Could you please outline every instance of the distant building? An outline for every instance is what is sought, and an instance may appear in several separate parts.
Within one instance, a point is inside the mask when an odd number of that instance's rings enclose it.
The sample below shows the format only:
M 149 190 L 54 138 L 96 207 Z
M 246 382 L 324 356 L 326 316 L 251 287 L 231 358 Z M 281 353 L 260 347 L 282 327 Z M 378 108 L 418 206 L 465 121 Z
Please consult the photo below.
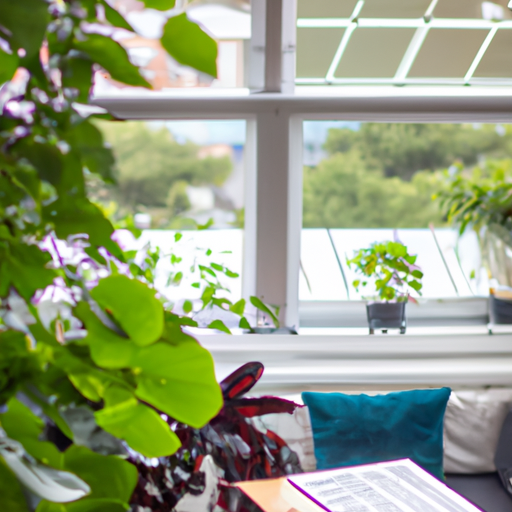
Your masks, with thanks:
M 244 56 L 246 43 L 250 38 L 250 16 L 246 2 L 241 1 L 232 3 L 240 9 L 234 9 L 218 5 L 196 3 L 187 9 L 187 15 L 202 26 L 204 30 L 218 41 L 218 57 L 217 61 L 218 75 L 217 79 L 180 64 L 170 57 L 162 47 L 159 40 L 163 26 L 173 11 L 162 12 L 144 8 L 144 4 L 135 0 L 115 0 L 114 5 L 125 17 L 137 32 L 137 36 L 125 31 L 118 31 L 115 38 L 127 51 L 133 63 L 142 68 L 141 72 L 156 91 L 170 88 L 207 87 L 243 87 L 245 83 Z M 123 86 L 112 81 L 107 76 L 102 75 L 119 88 Z

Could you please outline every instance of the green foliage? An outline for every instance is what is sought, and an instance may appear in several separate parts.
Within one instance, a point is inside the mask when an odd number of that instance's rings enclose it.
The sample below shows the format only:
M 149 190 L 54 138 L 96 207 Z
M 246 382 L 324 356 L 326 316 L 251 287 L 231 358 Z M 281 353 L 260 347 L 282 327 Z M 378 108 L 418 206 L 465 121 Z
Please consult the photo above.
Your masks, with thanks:
M 332 228 L 394 228 L 427 227 L 429 222 L 433 221 L 442 225 L 443 219 L 436 206 L 432 202 L 431 197 L 438 189 L 439 175 L 428 172 L 417 172 L 409 183 L 397 177 L 386 178 L 378 167 L 370 167 L 357 151 L 353 150 L 346 153 L 334 155 L 320 162 L 317 168 L 304 168 L 304 203 L 303 226 L 309 228 L 325 227 Z
M 199 147 L 192 143 L 178 144 L 166 128 L 154 129 L 143 122 L 109 123 L 102 122 L 98 124 L 105 138 L 111 146 L 117 161 L 116 179 L 117 187 L 96 192 L 99 201 L 106 195 L 115 199 L 121 206 L 132 211 L 138 205 L 149 207 L 168 207 L 176 213 L 188 207 L 188 199 L 184 189 L 186 184 L 194 186 L 212 185 L 221 186 L 232 171 L 232 164 L 229 157 L 213 158 L 214 157 L 198 158 Z M 144 173 L 139 172 L 144 168 Z
M 61 469 L 71 472 L 88 484 L 91 490 L 90 494 L 78 501 L 61 504 L 54 504 L 45 500 L 41 502 L 36 510 L 38 512 L 45 511 L 74 512 L 104 510 L 119 512 L 126 510 L 129 500 L 137 482 L 137 471 L 133 465 L 116 456 L 106 456 L 95 453 L 84 447 L 72 446 L 63 454 L 63 463 Z
M 137 368 L 140 373 L 137 378 L 138 384 L 136 391 L 137 397 L 153 404 L 160 410 L 179 421 L 190 425 L 195 428 L 199 428 L 205 425 L 210 418 L 216 415 L 222 404 L 222 399 L 219 386 L 211 384 L 215 379 L 211 355 L 194 340 L 190 338 L 185 338 L 178 343 L 160 343 L 141 349 L 138 353 L 136 359 Z M 202 407 L 195 407 L 191 408 L 190 404 L 198 403 L 200 399 Z M 158 364 L 159 361 L 167 361 L 166 365 Z M 169 395 L 173 396 L 173 401 L 169 400 Z
M 424 124 L 402 123 L 362 123 L 360 129 L 356 131 L 347 128 L 330 130 L 324 147 L 330 154 L 345 153 L 355 148 L 363 156 L 368 168 L 380 168 L 386 177 L 396 176 L 409 181 L 417 171 L 443 169 L 458 160 L 467 165 L 474 165 L 481 155 L 502 157 L 508 155 L 512 147 L 512 131 L 508 127 L 504 135 L 499 135 L 492 125 L 476 126 L 464 124 Z
M 7 331 L 2 329 L 0 332 L 0 401 L 3 405 L 10 400 L 19 390 L 22 383 L 41 371 L 41 367 L 38 355 L 34 351 L 30 350 L 30 342 L 23 333 L 12 330 Z
M 88 483 L 91 488 L 91 493 L 87 499 L 105 499 L 118 500 L 127 503 L 131 495 L 131 491 L 135 486 L 137 478 L 137 473 L 132 465 L 115 456 L 105 456 L 92 452 L 84 447 L 74 446 L 65 451 L 64 458 L 64 466 L 67 470 L 71 471 Z
M 167 204 L 173 216 L 177 216 L 185 212 L 190 209 L 191 205 L 187 195 L 186 190 L 188 186 L 187 182 L 183 180 L 178 180 L 173 184 L 169 190 L 167 198 Z
M 217 78 L 217 67 L 216 63 L 217 55 L 217 46 L 214 40 L 197 25 L 189 20 L 186 14 L 183 13 L 168 20 L 165 26 L 161 42 L 166 51 L 180 63 L 189 66 Z
M 63 454 L 46 437 L 51 423 L 72 440 L 75 434 L 64 413 L 77 407 L 87 407 L 98 426 L 148 457 L 167 456 L 179 447 L 179 440 L 160 416 L 164 411 L 197 428 L 203 425 L 217 413 L 223 403 L 210 354 L 181 330 L 190 320 L 166 313 L 150 282 L 133 269 L 111 236 L 115 230 L 103 211 L 88 198 L 85 176 L 108 182 L 114 181 L 114 157 L 92 119 L 109 115 L 83 117 L 80 105 L 88 102 L 95 69 L 100 67 L 123 84 L 145 87 L 149 85 L 128 58 L 126 51 L 115 41 L 98 33 L 98 23 L 131 29 L 126 20 L 103 0 L 78 0 L 72 3 L 53 0 L 19 0 L 0 3 L 0 25 L 8 50 L 0 50 L 0 83 L 17 78 L 2 89 L 0 127 L 0 402 L 0 437 L 21 445 L 29 457 L 23 462 L 73 473 L 89 485 L 92 493 L 75 502 L 59 504 L 44 500 L 38 504 L 38 512 L 125 511 L 137 480 L 137 469 L 117 455 L 104 456 L 73 443 Z M 27 504 L 14 475 L 0 453 L 0 510 L 27 512 Z M 190 22 L 179 29 L 183 43 L 197 36 L 199 28 Z M 208 43 L 198 58 L 202 71 L 212 43 Z M 153 7 L 164 8 L 164 1 L 147 0 Z M 31 409 L 41 411 L 37 418 Z
M 460 165 L 454 166 L 444 172 L 444 181 L 437 196 L 439 200 L 441 209 L 449 222 L 458 226 L 461 235 L 469 226 L 478 233 L 483 227 L 494 225 L 501 226 L 510 232 L 512 228 L 512 160 L 488 160 L 483 165 L 468 169 Z
M 26 451 L 38 461 L 63 471 L 72 472 L 89 485 L 91 492 L 78 502 L 81 506 L 90 507 L 92 511 L 100 499 L 105 506 L 109 505 L 115 510 L 118 506 L 120 511 L 126 507 L 137 481 L 137 471 L 133 465 L 115 456 L 105 456 L 97 454 L 85 447 L 72 446 L 62 453 L 51 443 L 38 441 L 43 434 L 44 423 L 25 406 L 15 399 L 11 399 L 8 404 L 8 411 L 0 415 L 1 425 L 10 438 L 21 442 Z M 60 510 L 64 512 L 72 512 L 78 507 L 75 503 L 56 505 L 55 510 Z M 43 501 L 37 510 L 53 510 L 49 502 Z M 0 470 L 5 472 L 5 467 L 0 458 Z
M 279 313 L 278 307 L 275 312 L 273 311 L 257 297 L 251 295 L 250 301 L 257 309 L 270 317 L 276 327 L 279 327 L 279 322 L 277 316 Z
M 163 308 L 160 301 L 155 297 L 156 291 L 139 282 L 122 275 L 114 275 L 100 281 L 91 293 L 92 298 L 114 318 L 134 343 L 139 346 L 146 346 L 156 342 L 162 333 L 164 324 Z
M 231 331 L 227 328 L 223 322 L 217 319 L 217 320 L 212 321 L 208 326 L 208 328 L 218 330 L 227 334 L 231 334 Z
M 171 9 L 175 7 L 175 0 L 143 0 L 144 4 L 147 8 L 150 8 L 163 11 Z
M 408 287 L 421 295 L 421 281 L 423 274 L 415 264 L 417 256 L 408 254 L 407 247 L 399 242 L 388 241 L 372 243 L 369 247 L 356 251 L 352 259 L 347 260 L 347 265 L 355 267 L 355 272 L 363 277 L 351 283 L 358 292 L 360 287 L 366 287 L 369 283 L 369 279 L 373 280 L 375 291 L 380 300 L 388 302 L 393 300 L 402 301 L 408 301 Z
M 430 199 L 439 189 L 443 180 L 440 170 L 460 161 L 466 166 L 472 166 L 483 157 L 507 157 L 512 149 L 512 131 L 509 127 L 497 129 L 490 125 L 378 123 L 361 123 L 359 130 L 346 129 L 330 129 L 324 146 L 330 155 L 314 168 L 304 168 L 304 203 L 303 226 L 310 228 L 320 227 L 341 228 L 425 228 L 432 222 L 438 226 L 444 224 L 446 219 Z
M 40 0 L 25 0 L 14 2 L 2 2 L 0 5 L 0 15 L 1 25 L 8 30 L 2 32 L 7 35 L 10 47 L 15 52 L 21 50 L 25 50 L 25 62 L 30 62 L 34 56 L 38 54 L 50 20 L 46 3 Z
M 14 241 L 2 240 L 0 244 L 0 295 L 6 296 L 11 286 L 14 286 L 20 295 L 27 300 L 31 298 L 35 289 L 42 289 L 51 284 L 57 275 L 55 271 L 45 268 L 50 260 L 49 255 L 41 252 L 37 246 L 20 243 Z
M 244 298 L 234 303 L 226 297 L 221 296 L 222 292 L 230 292 L 224 283 L 229 279 L 239 278 L 239 274 L 232 271 L 224 265 L 211 261 L 214 256 L 212 250 L 208 249 L 204 252 L 204 260 L 202 264 L 198 263 L 195 258 L 193 265 L 185 271 L 194 281 L 191 286 L 202 291 L 200 300 L 195 302 L 200 304 L 198 308 L 194 309 L 194 303 L 189 300 L 185 300 L 182 306 L 183 311 L 192 316 L 199 311 L 219 309 L 223 311 L 230 312 L 239 317 L 239 328 L 254 332 L 254 328 L 247 319 L 246 302 Z M 148 279 L 154 280 L 153 274 L 155 270 L 158 259 L 167 258 L 174 270 L 169 273 L 167 281 L 168 286 L 179 286 L 184 276 L 184 270 L 177 270 L 182 268 L 183 258 L 178 256 L 178 248 L 173 248 L 169 255 L 161 255 L 148 266 L 147 270 L 151 269 Z M 275 327 L 279 329 L 279 308 L 266 304 L 257 297 L 251 296 L 249 301 L 256 311 L 260 311 L 273 323 Z M 232 333 L 220 319 L 216 319 L 208 324 L 207 328 L 216 329 L 227 334 Z M 205 225 L 197 226 L 197 229 L 207 229 L 211 224 L 211 218 Z M 175 233 L 175 241 L 179 242 L 182 238 L 182 233 Z
M 11 79 L 15 72 L 18 66 L 19 62 L 18 56 L 14 53 L 10 54 L 0 49 L 0 84 L 5 82 Z
M 154 298 L 154 292 L 144 284 L 121 275 L 113 275 L 102 280 L 92 293 L 103 311 L 99 318 L 106 317 L 112 319 L 113 323 L 110 328 L 103 324 L 84 302 L 76 308 L 75 313 L 89 330 L 83 342 L 89 346 L 91 359 L 100 368 L 112 371 L 107 373 L 80 366 L 69 357 L 63 362 L 72 375 L 85 375 L 88 381 L 72 381 L 73 385 L 92 401 L 105 400 L 105 408 L 95 414 L 98 424 L 108 432 L 126 441 L 132 448 L 149 457 L 169 455 L 179 447 L 179 441 L 157 414 L 144 404 L 149 405 L 195 427 L 203 426 L 221 407 L 222 400 L 213 369 L 213 362 L 210 354 L 192 339 L 181 334 L 181 319 L 174 315 L 167 315 L 164 322 L 164 311 L 160 302 Z M 200 401 L 201 407 L 190 407 Z M 173 330 L 181 336 L 169 335 Z
M 100 2 L 104 9 L 105 13 L 105 18 L 112 26 L 124 29 L 132 32 L 134 31 L 133 27 L 129 24 L 121 14 L 113 8 L 110 5 L 107 1 L 103 0 Z
M 84 40 L 76 40 L 73 44 L 74 49 L 87 55 L 94 62 L 98 64 L 109 72 L 112 78 L 127 85 L 147 87 L 150 88 L 150 84 L 144 79 L 140 73 L 138 68 L 129 62 L 126 50 L 118 43 L 108 37 L 97 34 L 88 34 Z
M 17 479 L 16 475 L 12 472 L 0 457 L 0 492 L 1 494 L 0 503 L 5 511 L 14 512 L 29 512 L 23 493 L 21 486 Z
M 111 434 L 126 441 L 131 448 L 147 457 L 159 457 L 172 454 L 180 447 L 181 443 L 175 434 L 169 429 L 167 424 L 156 411 L 138 401 L 130 391 L 120 387 L 112 386 L 105 394 L 105 408 L 95 413 L 95 418 L 98 425 Z
M 13 398 L 8 403 L 8 411 L 0 415 L 0 424 L 9 437 L 21 443 L 27 452 L 33 457 L 40 462 L 51 466 L 55 468 L 62 469 L 64 463 L 62 455 L 53 443 L 38 441 L 44 430 L 44 422 L 33 414 L 28 407 Z

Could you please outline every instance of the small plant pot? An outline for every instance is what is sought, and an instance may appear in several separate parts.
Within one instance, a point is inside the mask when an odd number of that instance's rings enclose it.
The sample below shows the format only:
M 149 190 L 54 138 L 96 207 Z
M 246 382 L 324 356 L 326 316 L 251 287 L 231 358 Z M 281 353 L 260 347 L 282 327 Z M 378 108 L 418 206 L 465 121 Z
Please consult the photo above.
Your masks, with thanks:
M 508 324 L 512 324 L 512 300 L 498 299 L 494 295 L 490 295 L 489 302 L 489 313 L 490 321 L 491 325 Z
M 388 329 L 399 329 L 401 335 L 406 333 L 406 318 L 405 314 L 406 302 L 397 302 L 395 303 L 375 303 L 367 304 L 367 315 L 369 327 L 369 333 L 374 334 L 376 330 L 381 330 L 386 334 Z

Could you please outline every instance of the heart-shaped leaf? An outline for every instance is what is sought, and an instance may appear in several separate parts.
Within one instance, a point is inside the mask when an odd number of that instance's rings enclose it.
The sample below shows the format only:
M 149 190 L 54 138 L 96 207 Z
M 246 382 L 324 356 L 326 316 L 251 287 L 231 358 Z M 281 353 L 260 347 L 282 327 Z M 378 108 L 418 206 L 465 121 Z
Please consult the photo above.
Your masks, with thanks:
M 154 406 L 179 421 L 187 424 L 195 428 L 202 428 L 212 417 L 216 415 L 222 406 L 222 397 L 220 388 L 215 377 L 212 355 L 195 341 L 186 341 L 177 345 L 160 342 L 140 350 L 132 365 L 140 370 L 136 392 L 136 396 Z
M 89 305 L 82 302 L 74 310 L 75 314 L 84 324 L 87 331 L 87 335 L 84 340 L 90 347 L 92 360 L 99 366 L 108 369 L 121 369 L 129 367 L 138 347 L 134 344 L 132 340 L 119 335 L 104 325 L 94 313 L 90 309 Z
M 99 283 L 91 292 L 93 299 L 104 309 L 108 310 L 114 318 L 134 343 L 140 346 L 147 346 L 157 341 L 163 332 L 164 322 L 164 313 L 162 305 L 155 296 L 156 292 L 143 283 L 123 275 L 113 275 L 103 279 Z
M 175 59 L 181 64 L 186 65 L 217 78 L 217 66 L 216 62 L 218 49 L 216 42 L 195 23 L 189 20 L 186 14 L 183 13 L 168 20 L 165 26 L 161 42 L 165 50 Z
M 140 403 L 129 391 L 114 387 L 107 391 L 106 396 L 107 407 L 95 413 L 97 423 L 105 430 L 115 436 L 126 441 L 131 448 L 145 456 L 151 458 L 172 455 L 181 445 L 179 439 L 157 412 L 147 406 Z
M 75 49 L 88 55 L 92 61 L 98 64 L 108 72 L 113 79 L 128 85 L 150 88 L 152 87 L 141 75 L 138 68 L 130 62 L 127 52 L 119 43 L 108 37 L 97 34 L 88 34 L 86 40 L 82 41 L 74 41 L 73 45 Z

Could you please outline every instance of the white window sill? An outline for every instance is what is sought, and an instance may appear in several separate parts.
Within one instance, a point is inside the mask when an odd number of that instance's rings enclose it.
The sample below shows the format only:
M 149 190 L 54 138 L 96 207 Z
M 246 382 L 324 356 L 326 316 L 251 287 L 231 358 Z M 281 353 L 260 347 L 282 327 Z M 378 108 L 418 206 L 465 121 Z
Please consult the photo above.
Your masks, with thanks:
M 489 386 L 512 386 L 512 334 L 455 333 L 435 334 L 415 334 L 410 332 L 405 335 L 391 334 L 375 336 L 358 334 L 352 335 L 242 335 L 238 336 L 220 335 L 199 335 L 199 341 L 212 353 L 216 366 L 217 376 L 220 380 L 247 361 L 261 361 L 265 367 L 265 373 L 253 392 L 278 394 L 299 392 L 305 390 L 382 389 L 440 386 L 448 386 L 456 388 L 475 388 Z

